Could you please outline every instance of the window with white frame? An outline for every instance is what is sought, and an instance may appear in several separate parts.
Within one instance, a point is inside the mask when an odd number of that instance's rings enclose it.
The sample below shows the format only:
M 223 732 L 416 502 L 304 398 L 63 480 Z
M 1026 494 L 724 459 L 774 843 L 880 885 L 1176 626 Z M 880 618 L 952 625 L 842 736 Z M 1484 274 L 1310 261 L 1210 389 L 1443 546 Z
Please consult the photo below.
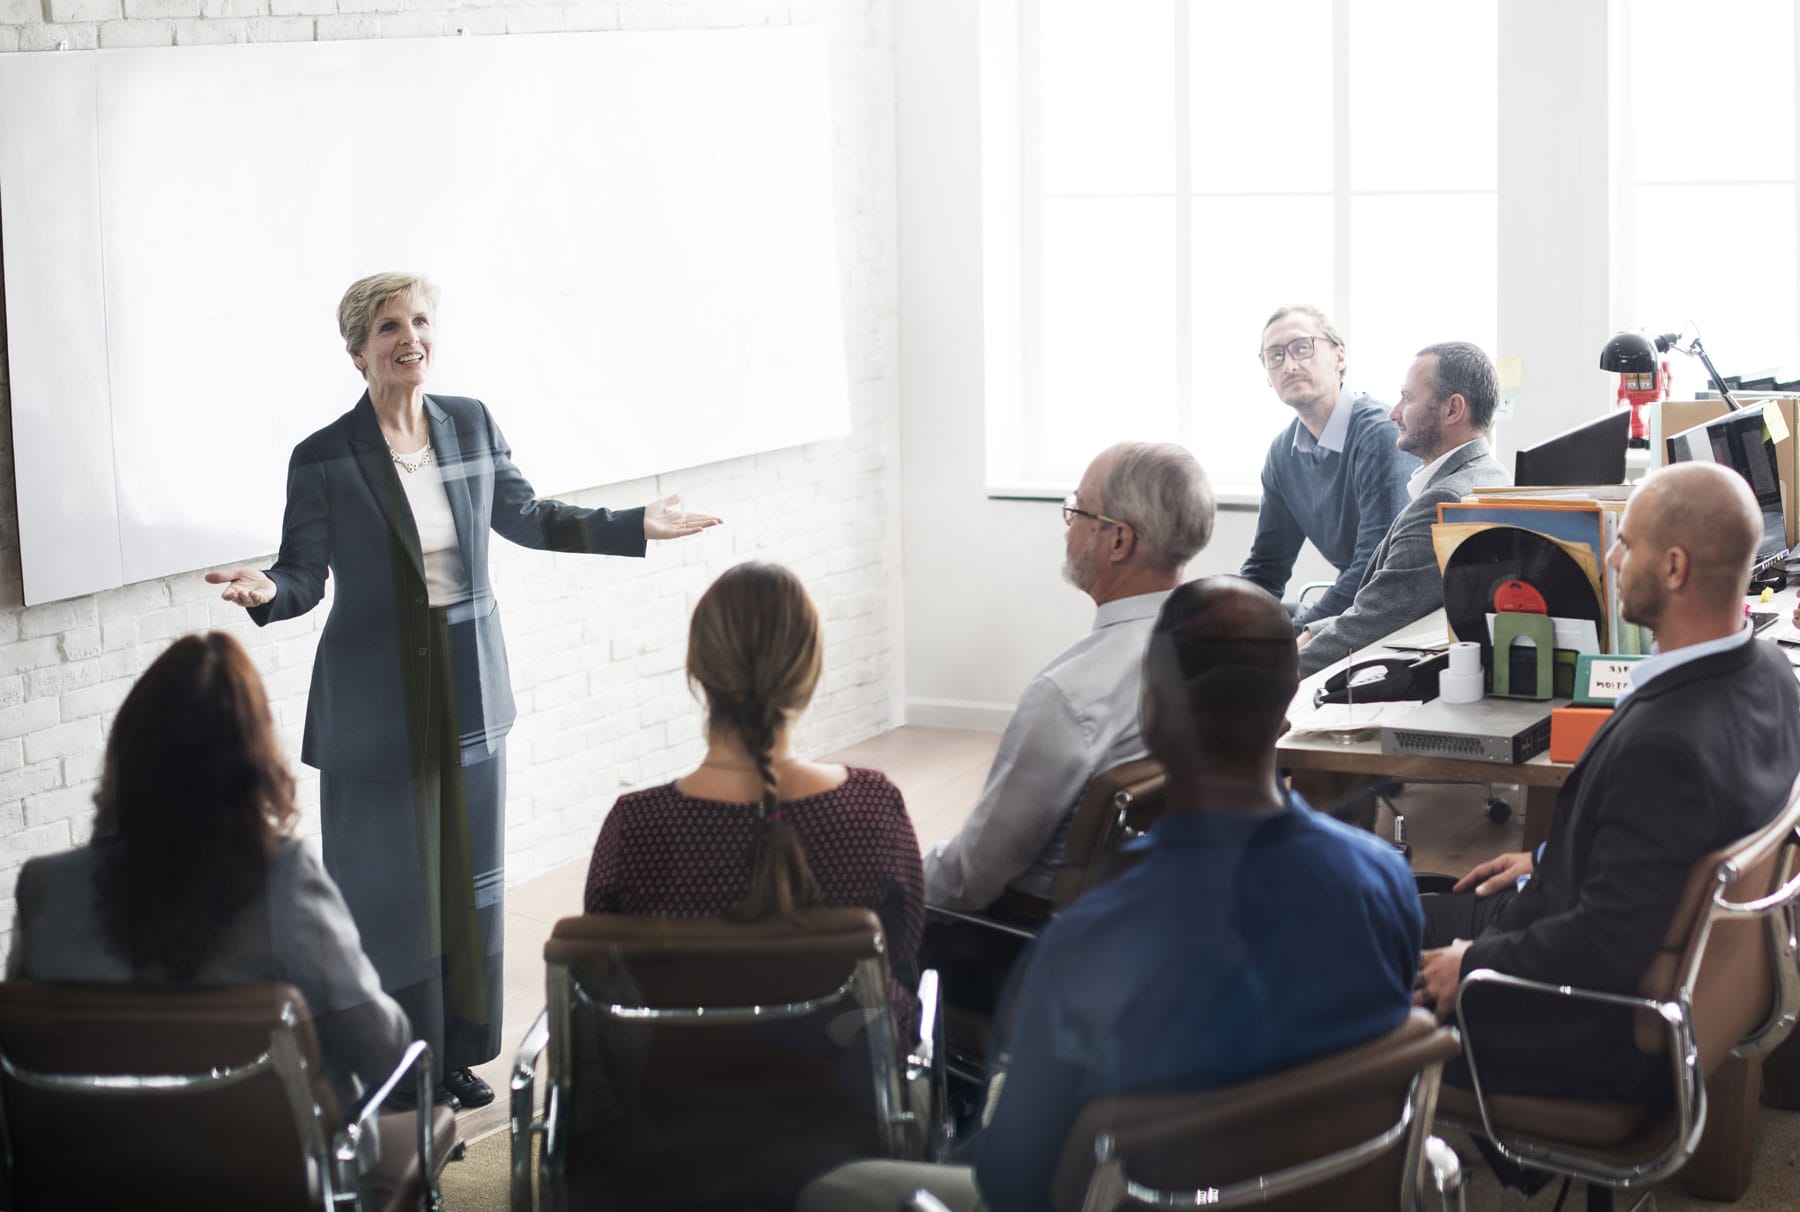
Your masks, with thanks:
M 1796 222 L 1795 17 L 1791 0 L 1716 0 L 1701 6 L 1678 0 L 1635 0 L 1614 9 L 1617 113 L 1613 315 L 1620 327 L 1700 335 L 1715 364 L 1724 375 L 1800 377 L 1796 303 Z M 1705 386 L 1706 373 L 1696 360 L 1670 358 L 1674 397 L 1690 397 Z
M 1281 303 L 1312 302 L 1330 312 L 1350 344 L 1349 386 L 1390 402 L 1417 347 L 1455 338 L 1495 347 L 1496 0 L 1261 0 L 1256 4 L 1166 0 L 1022 0 L 1020 49 L 1022 358 L 1019 409 L 989 433 L 988 480 L 996 491 L 1063 490 L 1097 450 L 1125 436 L 1179 440 L 1196 452 L 1222 493 L 1255 493 L 1263 453 L 1293 413 L 1274 396 L 1256 359 L 1263 321 Z

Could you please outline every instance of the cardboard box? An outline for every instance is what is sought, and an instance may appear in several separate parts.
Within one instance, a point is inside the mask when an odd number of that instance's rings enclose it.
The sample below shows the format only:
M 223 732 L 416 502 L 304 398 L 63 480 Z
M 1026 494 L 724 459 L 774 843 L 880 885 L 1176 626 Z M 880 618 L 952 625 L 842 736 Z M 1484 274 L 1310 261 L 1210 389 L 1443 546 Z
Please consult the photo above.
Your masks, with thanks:
M 1800 441 L 1796 437 L 1796 421 L 1800 416 L 1800 402 L 1792 398 L 1776 398 L 1767 407 L 1779 409 L 1786 424 L 1787 436 L 1776 443 L 1776 458 L 1781 484 L 1787 545 L 1792 548 L 1800 545 Z M 1667 461 L 1666 439 L 1725 414 L 1727 410 L 1722 399 L 1661 401 L 1650 405 L 1651 467 L 1659 467 Z M 1734 397 L 1742 404 L 1749 405 L 1762 401 L 1767 397 L 1737 392 Z
M 1563 706 L 1553 709 L 1551 714 L 1550 761 L 1562 763 L 1573 763 L 1579 760 L 1595 734 L 1613 713 L 1613 708 Z

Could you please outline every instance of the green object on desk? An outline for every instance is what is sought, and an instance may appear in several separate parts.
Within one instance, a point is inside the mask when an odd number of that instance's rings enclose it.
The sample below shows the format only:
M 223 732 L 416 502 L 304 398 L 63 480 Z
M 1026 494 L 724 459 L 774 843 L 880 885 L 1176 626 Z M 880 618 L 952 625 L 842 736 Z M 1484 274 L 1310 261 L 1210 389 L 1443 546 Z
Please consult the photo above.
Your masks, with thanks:
M 1546 700 L 1552 697 L 1554 686 L 1553 670 L 1555 637 L 1553 620 L 1547 615 L 1503 610 L 1494 616 L 1494 643 L 1493 694 L 1501 697 Z M 1521 685 L 1522 679 L 1514 679 L 1515 648 L 1521 640 L 1530 642 L 1535 672 L 1529 686 Z
M 1614 707 L 1618 695 L 1626 685 L 1629 666 L 1647 658 L 1643 655 L 1609 654 L 1583 654 L 1578 657 L 1573 695 L 1573 706 Z

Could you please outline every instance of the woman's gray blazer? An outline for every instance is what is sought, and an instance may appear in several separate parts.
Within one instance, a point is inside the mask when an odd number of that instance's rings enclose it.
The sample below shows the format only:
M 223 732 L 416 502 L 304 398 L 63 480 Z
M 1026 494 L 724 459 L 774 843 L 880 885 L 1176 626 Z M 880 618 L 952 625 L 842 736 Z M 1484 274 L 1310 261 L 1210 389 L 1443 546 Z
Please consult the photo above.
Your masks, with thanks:
M 301 758 L 317 769 L 367 779 L 403 779 L 417 773 L 419 747 L 407 730 L 408 705 L 424 702 L 428 606 L 419 536 L 367 393 L 351 410 L 298 444 L 291 458 L 281 545 L 276 564 L 266 572 L 278 586 L 272 601 L 247 613 L 259 625 L 304 614 L 321 600 L 328 575 L 336 577 L 334 601 L 315 656 Z M 485 406 L 476 399 L 426 395 L 424 404 L 433 454 L 443 476 L 471 594 L 468 602 L 451 608 L 451 620 L 474 619 L 472 651 L 456 653 L 458 687 L 474 701 L 459 704 L 466 747 L 485 743 L 490 749 L 510 730 L 516 716 L 500 621 L 488 574 L 489 530 L 527 547 L 556 551 L 643 556 L 643 508 L 615 512 L 538 499 L 510 458 L 510 449 Z

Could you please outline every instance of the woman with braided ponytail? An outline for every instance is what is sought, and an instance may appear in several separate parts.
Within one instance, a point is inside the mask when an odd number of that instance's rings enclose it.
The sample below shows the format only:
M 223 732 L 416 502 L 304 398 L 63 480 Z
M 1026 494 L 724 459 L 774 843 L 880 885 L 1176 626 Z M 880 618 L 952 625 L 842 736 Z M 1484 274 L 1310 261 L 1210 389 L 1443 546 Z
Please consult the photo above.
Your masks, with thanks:
M 621 796 L 604 822 L 592 857 L 584 900 L 587 913 L 724 917 L 746 921 L 793 914 L 810 906 L 865 907 L 878 913 L 888 942 L 890 1001 L 903 1024 L 910 1021 L 923 914 L 922 872 L 918 844 L 898 789 L 877 771 L 811 762 L 791 752 L 791 727 L 809 703 L 821 671 L 822 647 L 818 614 L 796 575 L 780 565 L 751 562 L 728 569 L 701 597 L 690 625 L 687 675 L 707 706 L 707 755 L 695 770 L 669 784 Z

